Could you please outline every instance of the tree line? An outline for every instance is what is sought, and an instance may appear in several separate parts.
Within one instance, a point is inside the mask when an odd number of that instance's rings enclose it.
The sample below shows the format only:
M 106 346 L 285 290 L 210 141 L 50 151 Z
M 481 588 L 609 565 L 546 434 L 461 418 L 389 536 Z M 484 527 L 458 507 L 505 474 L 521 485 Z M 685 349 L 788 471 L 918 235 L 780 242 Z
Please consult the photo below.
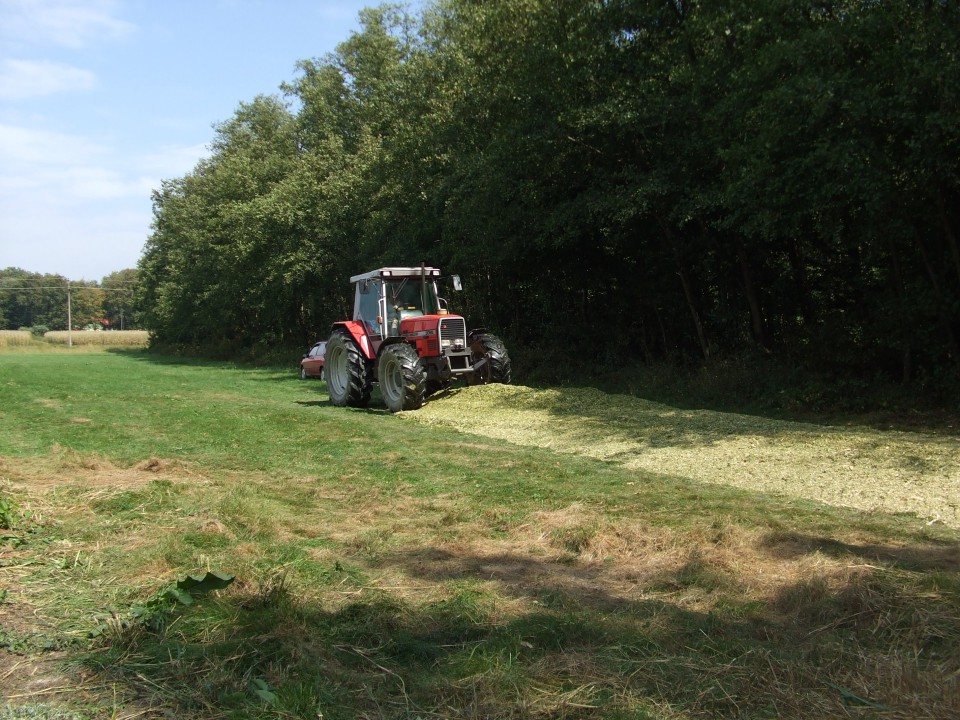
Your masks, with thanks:
M 106 275 L 100 284 L 94 281 L 72 281 L 61 275 L 36 273 L 13 267 L 0 270 L 0 329 L 29 329 L 66 330 L 68 326 L 68 296 L 73 329 L 80 329 L 89 324 L 114 329 L 131 329 L 138 327 L 135 315 L 134 294 L 137 270 L 127 269 Z
M 390 4 L 362 11 L 360 28 L 327 56 L 302 60 L 281 93 L 241 103 L 233 117 L 217 126 L 209 158 L 155 192 L 153 230 L 139 268 L 142 317 L 160 342 L 175 344 L 304 345 L 351 312 L 350 276 L 382 265 L 431 263 L 463 276 L 467 290 L 453 304 L 475 324 L 484 324 L 546 363 L 672 361 L 757 353 L 814 368 L 956 382 L 960 365 L 960 12 L 954 0 L 737 0 L 721 3 L 674 0 L 433 0 L 416 13 Z

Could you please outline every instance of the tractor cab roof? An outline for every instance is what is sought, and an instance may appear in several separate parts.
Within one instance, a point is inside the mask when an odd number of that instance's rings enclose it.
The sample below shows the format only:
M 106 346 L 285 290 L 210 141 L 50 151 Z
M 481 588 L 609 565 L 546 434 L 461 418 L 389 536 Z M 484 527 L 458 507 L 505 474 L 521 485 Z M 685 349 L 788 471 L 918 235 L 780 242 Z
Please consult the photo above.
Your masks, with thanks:
M 416 266 L 418 267 L 385 267 L 362 274 L 350 277 L 350 282 L 355 283 L 376 278 L 386 279 L 399 278 L 438 278 L 441 271 L 437 268 Z

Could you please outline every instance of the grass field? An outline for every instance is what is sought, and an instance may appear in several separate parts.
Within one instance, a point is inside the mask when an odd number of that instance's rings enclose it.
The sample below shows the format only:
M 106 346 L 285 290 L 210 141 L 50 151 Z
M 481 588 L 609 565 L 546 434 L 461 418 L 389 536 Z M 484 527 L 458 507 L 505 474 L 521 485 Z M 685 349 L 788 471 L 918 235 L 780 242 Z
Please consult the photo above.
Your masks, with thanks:
M 586 413 L 574 391 L 550 391 L 549 416 L 558 420 L 559 447 L 541 439 L 521 444 L 387 413 L 376 403 L 366 412 L 330 407 L 323 383 L 298 381 L 296 368 L 252 369 L 223 364 L 169 360 L 137 352 L 40 353 L 0 352 L 0 526 L 0 689 L 11 717 L 148 718 L 690 718 L 825 717 L 950 718 L 960 710 L 960 532 L 922 515 L 836 508 L 785 493 L 769 494 L 691 479 L 690 466 L 663 458 L 654 468 L 635 465 L 636 453 L 596 457 L 571 447 L 579 417 L 591 448 L 601 439 L 661 433 L 663 414 L 646 417 L 628 408 L 604 414 L 600 395 Z M 509 407 L 485 397 L 481 388 L 453 394 L 426 406 L 449 413 L 457 403 L 491 427 L 509 426 Z M 944 471 L 943 435 L 910 439 L 915 483 Z M 838 461 L 881 467 L 894 437 L 879 433 Z M 810 438 L 785 426 L 778 435 L 787 467 L 796 445 Z M 763 418 L 729 417 L 745 438 L 766 428 Z M 692 417 L 686 444 L 718 445 Z M 518 388 L 525 410 L 540 391 Z

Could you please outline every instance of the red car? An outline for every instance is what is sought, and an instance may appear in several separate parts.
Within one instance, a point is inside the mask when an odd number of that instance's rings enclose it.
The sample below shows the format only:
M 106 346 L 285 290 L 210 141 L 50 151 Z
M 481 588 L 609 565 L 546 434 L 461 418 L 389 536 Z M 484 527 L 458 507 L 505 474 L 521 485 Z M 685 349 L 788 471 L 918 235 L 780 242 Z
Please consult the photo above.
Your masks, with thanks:
M 321 341 L 313 345 L 300 361 L 300 375 L 301 379 L 314 378 L 324 380 L 324 373 L 326 341 Z

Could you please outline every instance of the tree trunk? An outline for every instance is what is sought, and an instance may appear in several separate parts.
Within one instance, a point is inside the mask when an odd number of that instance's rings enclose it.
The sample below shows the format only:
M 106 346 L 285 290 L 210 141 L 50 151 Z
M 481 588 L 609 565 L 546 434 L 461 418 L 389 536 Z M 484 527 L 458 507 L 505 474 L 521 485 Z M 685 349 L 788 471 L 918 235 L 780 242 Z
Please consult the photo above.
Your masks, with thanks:
M 905 306 L 906 302 L 906 294 L 901 267 L 893 241 L 888 241 L 894 280 L 894 288 L 898 302 L 901 306 Z M 901 349 L 902 375 L 902 382 L 907 383 L 912 379 L 913 371 L 913 358 L 910 338 L 905 338 L 906 343 Z
M 770 353 L 767 332 L 758 295 L 756 289 L 752 271 L 742 244 L 736 240 L 736 252 L 741 274 L 745 296 L 747 300 L 750 312 L 752 333 L 754 340 L 764 352 Z
M 803 262 L 800 247 L 795 237 L 787 245 L 793 283 L 798 297 L 798 306 L 805 325 L 809 327 L 816 321 L 816 315 L 810 293 L 807 272 Z
M 944 336 L 950 356 L 954 363 L 960 363 L 960 354 L 956 336 L 953 330 L 952 319 L 948 306 L 933 266 L 930 261 L 921 238 L 917 235 L 916 244 L 932 287 L 936 301 L 938 314 L 943 327 Z
M 659 308 L 656 308 L 655 312 L 658 323 L 660 329 L 662 345 L 663 357 L 666 358 L 669 356 L 668 349 L 668 342 L 666 328 Z
M 938 193 L 937 197 L 939 209 L 940 222 L 944 232 L 944 236 L 951 253 L 954 269 L 957 275 L 958 282 L 960 282 L 960 245 L 958 242 L 956 234 L 953 230 L 943 197 L 942 193 Z
M 687 266 L 675 241 L 675 237 L 671 229 L 666 223 L 661 221 L 660 224 L 666 241 L 672 253 L 688 307 L 694 324 L 700 348 L 705 360 L 710 357 L 710 350 L 705 331 L 695 300 L 692 284 Z

